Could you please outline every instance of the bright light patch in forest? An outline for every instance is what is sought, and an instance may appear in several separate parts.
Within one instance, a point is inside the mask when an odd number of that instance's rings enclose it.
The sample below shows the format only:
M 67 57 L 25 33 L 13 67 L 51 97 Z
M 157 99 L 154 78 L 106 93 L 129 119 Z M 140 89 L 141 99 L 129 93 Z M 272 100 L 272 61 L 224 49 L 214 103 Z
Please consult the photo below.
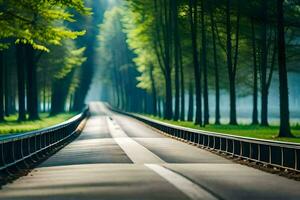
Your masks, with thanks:
M 119 1 L 115 0 L 108 0 L 108 2 L 109 6 L 113 6 L 117 5 L 117 2 Z

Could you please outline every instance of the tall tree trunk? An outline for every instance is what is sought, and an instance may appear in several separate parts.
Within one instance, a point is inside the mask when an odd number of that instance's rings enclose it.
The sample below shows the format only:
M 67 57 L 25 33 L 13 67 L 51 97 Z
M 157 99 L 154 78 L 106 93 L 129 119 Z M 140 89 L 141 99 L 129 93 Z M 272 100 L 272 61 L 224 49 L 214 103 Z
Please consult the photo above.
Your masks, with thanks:
M 178 20 L 178 0 L 172 0 L 172 11 L 173 17 L 174 31 L 173 29 L 174 36 L 173 34 L 174 40 L 174 48 L 175 74 L 175 107 L 174 118 L 173 118 L 176 122 L 179 118 L 180 100 L 180 91 L 179 72 L 180 65 L 179 50 L 179 39 Z
M 57 79 L 53 80 L 52 93 L 51 103 L 52 105 L 50 113 L 51 116 L 58 115 L 56 114 L 62 113 L 65 111 L 65 107 L 67 102 L 67 99 L 74 72 L 74 68 L 72 71 L 63 78 L 61 79 Z
M 165 116 L 165 109 L 166 111 L 165 107 L 165 103 L 163 102 L 166 100 L 162 98 L 161 101 L 161 108 L 162 116 Z
M 236 71 L 232 62 L 232 40 L 231 35 L 232 37 L 231 17 L 231 0 L 227 0 L 226 5 L 226 24 L 227 44 L 227 63 L 229 82 L 230 110 L 230 122 L 228 122 L 232 125 L 237 125 L 236 110 L 236 95 L 235 75 Z
M 43 77 L 43 112 L 46 112 L 46 86 L 47 80 L 46 82 L 47 78 L 46 75 L 47 71 L 45 66 L 43 69 L 43 74 L 44 72 Z
M 194 117 L 194 88 L 192 82 L 190 82 L 189 85 L 189 100 L 188 115 L 188 121 L 193 121 Z
M 217 54 L 216 40 L 215 23 L 214 17 L 213 10 L 210 11 L 211 24 L 212 36 L 213 48 L 214 66 L 215 84 L 215 124 L 218 125 L 220 124 L 220 94 L 219 75 L 219 68 Z
M 124 76 L 122 72 L 123 71 L 118 72 L 120 73 L 119 79 L 120 77 L 120 82 L 121 98 L 121 109 L 125 111 L 126 111 L 126 94 L 125 85 Z
M 69 110 L 68 108 L 69 112 L 72 110 L 73 104 L 73 94 L 70 94 L 69 101 Z
M 173 107 L 172 88 L 172 83 L 171 72 L 172 72 L 170 59 L 171 51 L 171 44 L 172 38 L 171 31 L 171 24 L 170 11 L 168 8 L 169 5 L 167 0 L 164 0 L 164 28 L 163 26 L 164 32 L 164 38 L 165 58 L 165 65 L 166 93 L 166 101 L 165 110 L 166 108 L 165 115 L 165 119 L 172 119 L 173 111 Z
M 263 21 L 261 37 L 261 65 L 260 69 L 261 79 L 261 125 L 264 126 L 268 126 L 268 95 L 267 78 L 267 74 L 268 56 L 267 37 L 267 23 L 268 18 L 267 14 L 268 10 L 268 5 L 267 1 L 262 1 L 262 21 Z
M 116 98 L 116 107 L 119 108 L 120 108 L 121 104 L 121 90 L 120 85 L 119 72 L 118 72 L 116 60 L 117 60 L 115 53 L 113 53 L 113 72 L 114 82 Z
M 129 74 L 128 69 L 125 69 L 125 85 L 124 85 L 126 93 L 125 96 L 126 104 L 125 108 L 126 106 L 126 111 L 129 112 L 130 112 L 131 102 L 132 95 L 131 92 L 131 81 L 130 83 L 129 78 L 131 78 Z M 154 111 L 154 106 L 152 106 L 153 108 Z M 130 62 L 125 62 L 128 63 Z
M 16 114 L 16 90 L 14 90 L 12 91 L 11 102 L 11 112 L 12 114 Z M 15 89 L 17 88 L 15 87 L 14 87 Z
M 180 43 L 179 44 L 179 50 L 180 66 L 180 76 L 181 92 L 181 104 L 180 119 L 181 121 L 185 121 L 185 86 L 184 81 L 185 83 L 184 78 L 184 71 L 182 57 L 182 51 Z
M 258 120 L 258 79 L 257 68 L 258 70 L 257 63 L 257 59 L 256 52 L 257 54 L 256 45 L 256 38 L 255 31 L 254 20 L 255 19 L 251 18 L 252 41 L 253 55 L 253 104 L 252 119 L 252 123 L 253 125 L 257 125 L 259 123 Z
M 144 106 L 143 107 L 143 113 L 148 114 L 149 114 L 148 111 L 148 96 L 146 91 L 143 91 Z
M 162 116 L 161 105 L 161 100 L 159 96 L 157 100 L 157 105 L 158 117 L 161 117 Z
M 153 107 L 152 105 L 153 109 L 152 113 L 155 117 L 157 114 L 157 94 L 156 89 L 155 82 L 153 74 L 154 68 L 152 64 L 150 66 L 150 71 L 149 69 L 151 83 L 152 95 L 153 100 L 152 98 Z
M 51 90 L 48 91 L 49 95 L 48 93 L 48 98 L 47 103 L 48 101 L 47 107 L 47 111 L 50 111 L 52 106 L 51 100 L 52 102 L 51 98 L 52 100 L 51 96 L 52 98 L 52 94 Z
M 24 53 L 24 46 L 23 44 L 19 44 L 17 45 L 16 46 L 16 53 L 17 71 L 18 89 L 18 121 L 22 121 L 26 120 L 25 100 L 25 71 L 24 58 L 25 60 Z
M 3 103 L 4 99 L 4 86 L 3 88 L 4 80 L 3 82 L 4 73 L 3 75 L 4 70 L 3 55 L 3 51 L 0 50 L 0 122 L 3 122 L 4 120 L 4 101 Z
M 43 111 L 45 114 L 46 110 L 46 88 L 44 85 L 43 90 Z
M 291 137 L 293 136 L 291 132 L 289 119 L 290 121 L 289 108 L 289 102 L 288 85 L 288 81 L 286 63 L 286 50 L 285 43 L 284 22 L 284 15 L 283 6 L 284 0 L 277 0 L 277 14 L 278 20 L 277 18 L 278 38 L 278 52 L 279 80 L 280 102 L 280 124 L 279 137 Z
M 35 120 L 39 119 L 38 110 L 38 98 L 37 79 L 36 70 L 35 51 L 31 45 L 27 45 L 26 47 L 27 67 L 27 105 L 29 117 L 29 120 Z
M 168 120 L 172 119 L 172 109 L 173 105 L 172 100 L 172 89 L 171 74 L 170 70 L 165 70 L 167 71 L 166 78 L 166 87 L 165 85 L 166 93 L 165 110 L 165 119 L 170 119 Z
M 4 108 L 5 112 L 5 116 L 8 117 L 9 117 L 10 113 L 10 107 L 11 109 L 10 105 L 11 103 L 10 96 L 10 89 L 9 89 L 10 87 L 9 82 L 10 78 L 9 75 L 10 77 L 9 68 L 7 66 L 6 62 L 5 61 L 3 66 L 4 70 L 4 79 L 3 77 L 4 83 L 4 94 L 5 110 Z
M 204 112 L 204 125 L 210 124 L 209 123 L 209 102 L 208 85 L 208 81 L 207 62 L 207 52 L 206 33 L 206 24 L 204 14 L 204 0 L 201 0 L 201 28 L 202 32 L 201 36 L 202 40 L 202 65 L 203 73 L 204 85 L 203 94 Z
M 193 60 L 193 64 L 195 80 L 196 98 L 196 115 L 195 124 L 202 126 L 202 107 L 201 92 L 202 94 L 201 87 L 201 76 L 199 63 L 198 59 L 197 40 L 197 28 L 196 30 L 197 24 L 197 0 L 189 0 L 189 14 L 191 30 L 192 44 Z

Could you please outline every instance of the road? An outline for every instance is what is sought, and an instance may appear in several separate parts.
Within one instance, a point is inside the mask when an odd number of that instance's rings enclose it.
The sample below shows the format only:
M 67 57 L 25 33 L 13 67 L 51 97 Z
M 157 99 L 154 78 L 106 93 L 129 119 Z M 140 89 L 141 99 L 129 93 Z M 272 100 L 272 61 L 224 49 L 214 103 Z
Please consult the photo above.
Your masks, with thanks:
M 205 199 L 244 199 L 300 199 L 300 182 L 295 181 L 235 163 L 204 150 L 188 144 L 166 137 L 137 121 L 126 116 L 110 112 L 103 104 L 95 102 L 90 104 L 91 115 L 86 126 L 80 136 L 74 141 L 47 160 L 29 174 L 4 187 L 0 192 L 0 199 L 33 200 L 62 200 L 83 200 L 98 199 L 113 200 L 141 200 L 164 199 L 168 200 Z

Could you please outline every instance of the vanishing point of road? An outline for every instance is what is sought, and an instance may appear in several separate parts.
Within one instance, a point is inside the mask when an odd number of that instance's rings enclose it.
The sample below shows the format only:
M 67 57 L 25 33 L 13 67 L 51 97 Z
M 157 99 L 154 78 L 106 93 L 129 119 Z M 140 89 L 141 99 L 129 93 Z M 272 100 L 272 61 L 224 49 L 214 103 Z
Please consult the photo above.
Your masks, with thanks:
M 26 176 L 20 178 L 12 183 L 5 185 L 0 192 L 0 200 L 98 200 L 150 200 L 163 199 L 167 200 L 226 199 L 230 200 L 237 199 L 295 199 L 300 200 L 300 182 L 292 180 L 238 164 L 207 151 L 165 136 L 148 127 L 132 118 L 109 111 L 104 104 L 96 102 L 90 104 L 91 116 L 88 120 L 85 128 L 78 138 L 44 162 Z

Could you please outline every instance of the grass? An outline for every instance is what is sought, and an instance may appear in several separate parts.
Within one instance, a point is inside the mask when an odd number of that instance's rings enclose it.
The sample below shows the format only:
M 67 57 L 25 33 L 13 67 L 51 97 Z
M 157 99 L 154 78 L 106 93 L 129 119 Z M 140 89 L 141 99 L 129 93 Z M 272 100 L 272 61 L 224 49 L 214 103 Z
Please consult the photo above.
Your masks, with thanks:
M 1 123 L 0 124 L 0 135 L 4 134 L 17 133 L 21 133 L 40 129 L 55 125 L 65 121 L 69 119 L 75 115 L 75 113 L 68 113 L 60 114 L 56 116 L 51 116 L 50 118 L 48 113 L 41 113 L 40 116 L 40 120 L 30 121 L 18 122 L 17 119 L 17 115 L 12 115 L 8 117 L 5 118 L 5 122 Z
M 272 140 L 290 142 L 300 143 L 300 129 L 299 125 L 295 126 L 292 127 L 292 132 L 295 137 L 296 138 L 287 138 L 277 137 L 279 128 L 279 126 L 261 127 L 263 126 L 255 125 L 240 125 L 236 126 L 230 125 L 208 125 L 205 127 L 201 127 L 196 125 L 192 122 L 180 121 L 165 120 L 157 117 L 147 115 L 147 117 L 167 123 L 185 127 L 202 130 L 221 133 L 231 135 L 247 137 L 255 138 Z

